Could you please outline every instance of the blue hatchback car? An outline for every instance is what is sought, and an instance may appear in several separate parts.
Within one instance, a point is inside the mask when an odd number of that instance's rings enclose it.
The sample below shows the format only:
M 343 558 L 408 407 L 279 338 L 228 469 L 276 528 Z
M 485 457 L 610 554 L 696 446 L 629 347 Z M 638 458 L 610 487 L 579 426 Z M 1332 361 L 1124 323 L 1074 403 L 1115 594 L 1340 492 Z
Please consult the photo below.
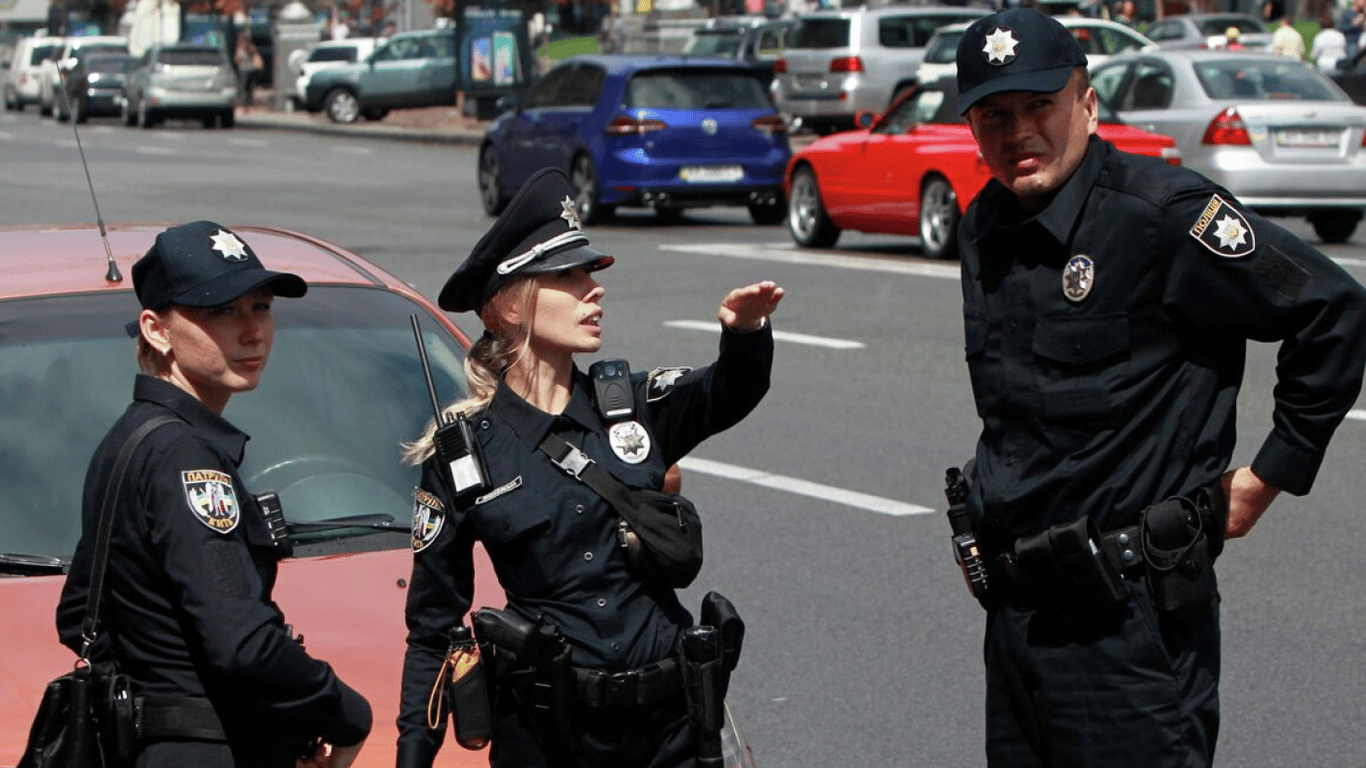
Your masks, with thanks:
M 785 218 L 782 178 L 791 153 L 786 127 L 760 77 L 749 67 L 728 59 L 642 55 L 585 55 L 566 58 L 526 90 L 501 99 L 502 114 L 490 125 L 479 152 L 478 181 L 485 212 L 497 216 L 527 177 L 546 166 L 564 169 L 576 189 L 580 220 L 588 224 L 611 216 L 618 206 L 653 208 L 663 221 L 677 220 L 685 208 L 709 206 L 746 206 L 756 224 L 777 224 Z

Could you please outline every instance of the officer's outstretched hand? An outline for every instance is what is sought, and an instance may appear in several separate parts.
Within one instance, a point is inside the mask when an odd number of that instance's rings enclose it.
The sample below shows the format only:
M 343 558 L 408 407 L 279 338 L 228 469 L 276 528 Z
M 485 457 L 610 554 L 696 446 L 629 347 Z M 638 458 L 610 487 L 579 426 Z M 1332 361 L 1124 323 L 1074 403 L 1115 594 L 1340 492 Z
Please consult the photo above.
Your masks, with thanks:
M 730 291 L 722 301 L 718 314 L 718 320 L 729 330 L 742 333 L 756 331 L 763 328 L 767 319 L 782 299 L 786 292 L 774 282 L 764 281 Z
M 1269 484 L 1253 473 L 1250 467 L 1241 467 L 1225 473 L 1220 480 L 1229 503 L 1226 539 L 1233 539 L 1247 535 L 1281 490 Z

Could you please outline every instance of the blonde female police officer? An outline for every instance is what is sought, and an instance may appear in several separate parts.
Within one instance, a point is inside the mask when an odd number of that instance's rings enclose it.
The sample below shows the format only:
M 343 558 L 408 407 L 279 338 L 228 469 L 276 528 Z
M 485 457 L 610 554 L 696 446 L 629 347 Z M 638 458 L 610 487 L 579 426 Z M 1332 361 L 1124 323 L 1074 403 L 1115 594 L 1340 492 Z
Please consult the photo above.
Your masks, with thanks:
M 308 287 L 297 275 L 266 270 L 248 244 L 226 227 L 204 220 L 165 229 L 132 269 L 135 291 L 143 308 L 138 318 L 138 362 L 144 373 L 136 378 L 132 403 L 96 450 L 84 485 L 82 533 L 57 611 L 57 625 L 62 642 L 78 652 L 89 586 L 94 532 L 115 458 L 127 437 L 150 419 L 169 414 L 178 420 L 153 430 L 132 456 L 116 503 L 101 616 L 109 655 L 134 682 L 134 692 L 142 701 L 142 736 L 136 760 L 138 768 L 194 766 L 198 768 L 292 768 L 310 745 L 318 745 L 311 763 L 339 768 L 349 765 L 370 730 L 369 703 L 292 638 L 271 596 L 279 555 L 262 512 L 237 472 L 248 437 L 221 416 L 232 394 L 254 390 L 267 363 L 274 335 L 271 305 L 276 296 L 301 297 Z
M 1245 536 L 1281 489 L 1297 495 L 1309 492 L 1332 434 L 1359 392 L 1366 353 L 1366 294 L 1353 278 L 1315 249 L 1249 210 L 1225 190 L 1190 170 L 1120 152 L 1096 136 L 1097 102 L 1080 45 L 1057 21 L 1029 8 L 989 14 L 968 27 L 957 49 L 959 102 L 993 177 L 971 205 L 959 231 L 968 369 L 982 426 L 967 506 L 991 566 L 986 594 L 987 754 L 991 766 L 1206 766 L 1212 761 L 1218 730 L 1219 625 L 1212 561 L 1227 537 Z M 1273 424 L 1251 466 L 1228 471 L 1235 442 L 1235 406 L 1249 339 L 1280 342 Z
M 519 768 L 543 766 L 656 767 L 692 765 L 695 754 L 679 682 L 655 676 L 661 663 L 676 656 L 681 632 L 693 622 L 671 588 L 646 585 L 629 571 L 616 538 L 617 515 L 602 497 L 551 462 L 537 447 L 548 433 L 559 435 L 629 487 L 659 489 L 669 467 L 707 437 L 735 425 L 757 405 L 768 389 L 773 339 L 768 320 L 784 291 L 767 281 L 728 292 L 718 311 L 723 330 L 719 360 L 700 369 L 672 368 L 631 374 L 636 413 L 628 422 L 606 420 L 593 400 L 593 382 L 573 364 L 575 355 L 600 351 L 604 290 L 593 275 L 615 260 L 591 247 L 579 227 L 568 179 L 557 169 L 534 174 L 440 292 L 439 305 L 448 311 L 476 311 L 486 330 L 470 351 L 466 366 L 472 397 L 445 410 L 468 415 L 487 466 L 489 491 L 458 504 L 445 466 L 432 456 L 432 430 L 414 445 L 408 458 L 423 461 L 421 486 L 416 491 L 415 561 L 406 615 L 409 631 L 402 686 L 398 766 L 431 766 L 445 733 L 427 726 L 428 697 L 448 646 L 447 631 L 462 622 L 471 605 L 474 575 L 472 545 L 483 542 L 509 600 L 506 610 L 523 619 L 556 626 L 567 642 L 573 668 L 604 671 L 615 680 L 638 682 L 625 697 L 581 698 L 581 690 L 553 692 L 552 697 L 568 696 L 568 733 L 549 733 L 526 689 L 518 689 L 510 679 L 522 671 L 499 662 L 494 694 L 491 764 Z

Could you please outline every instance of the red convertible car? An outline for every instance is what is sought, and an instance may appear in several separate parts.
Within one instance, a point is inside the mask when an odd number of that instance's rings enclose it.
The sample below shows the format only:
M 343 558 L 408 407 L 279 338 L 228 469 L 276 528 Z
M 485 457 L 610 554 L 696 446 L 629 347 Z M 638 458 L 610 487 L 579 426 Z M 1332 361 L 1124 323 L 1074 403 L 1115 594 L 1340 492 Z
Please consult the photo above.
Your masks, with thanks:
M 869 128 L 823 137 L 792 156 L 784 179 L 788 205 L 787 226 L 794 241 L 802 247 L 831 248 L 845 229 L 871 233 L 919 236 L 924 255 L 940 260 L 957 256 L 957 225 L 970 202 L 991 176 L 980 156 L 969 128 L 959 114 L 956 86 L 951 78 L 923 85 L 893 103 L 886 113 L 873 119 Z M 1171 164 L 1181 163 L 1173 139 L 1124 125 L 1101 103 L 1099 135 L 1125 151 L 1166 158 Z

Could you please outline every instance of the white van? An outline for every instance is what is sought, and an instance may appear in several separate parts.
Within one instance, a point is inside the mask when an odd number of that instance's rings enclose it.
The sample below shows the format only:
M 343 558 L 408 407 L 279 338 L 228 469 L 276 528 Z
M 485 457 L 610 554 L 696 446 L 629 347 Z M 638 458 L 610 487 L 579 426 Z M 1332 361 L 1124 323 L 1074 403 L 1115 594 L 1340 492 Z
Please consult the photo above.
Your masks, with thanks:
M 15 41 L 10 66 L 6 71 L 3 86 L 4 109 L 22 111 L 27 104 L 39 103 L 40 99 L 39 75 L 43 62 L 50 58 L 63 43 L 63 38 L 51 36 L 40 35 L 36 36 L 20 38 Z

